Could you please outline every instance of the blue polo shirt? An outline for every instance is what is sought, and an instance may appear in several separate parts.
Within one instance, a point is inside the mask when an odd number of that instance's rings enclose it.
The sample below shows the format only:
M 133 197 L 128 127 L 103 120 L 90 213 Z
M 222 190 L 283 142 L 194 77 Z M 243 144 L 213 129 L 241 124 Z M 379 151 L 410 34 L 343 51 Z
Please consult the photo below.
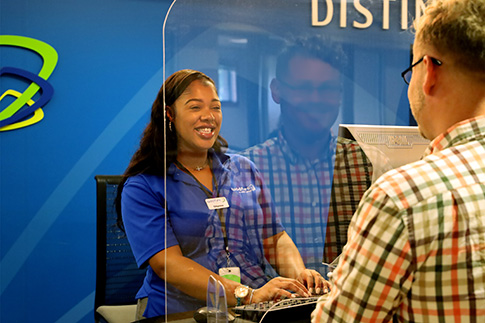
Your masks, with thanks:
M 220 219 L 216 210 L 209 210 L 205 202 L 207 196 L 192 176 L 180 170 L 172 163 L 167 172 L 166 193 L 163 177 L 146 174 L 142 174 L 128 178 L 124 186 L 122 197 L 122 215 L 127 235 L 137 263 L 141 267 L 148 265 L 148 261 L 152 256 L 168 247 L 179 245 L 184 255 L 216 273 L 219 268 L 227 265 Z M 261 176 L 250 160 L 238 155 L 217 155 L 211 152 L 213 170 L 217 183 L 214 188 L 213 196 L 226 196 L 230 207 L 222 212 L 228 234 L 228 243 L 231 254 L 231 266 L 239 266 L 241 270 L 242 282 L 257 287 L 265 283 L 276 274 L 266 261 L 262 246 L 262 240 L 284 230 L 275 212 L 269 194 L 265 188 Z M 165 282 L 148 266 L 147 275 L 136 298 L 148 297 L 148 302 L 144 317 L 152 317 L 165 314 L 165 295 L 167 299 L 168 314 L 189 311 L 207 305 L 203 302 L 187 295 L 169 284 L 165 291 Z M 168 216 L 165 222 L 165 199 L 167 203 Z

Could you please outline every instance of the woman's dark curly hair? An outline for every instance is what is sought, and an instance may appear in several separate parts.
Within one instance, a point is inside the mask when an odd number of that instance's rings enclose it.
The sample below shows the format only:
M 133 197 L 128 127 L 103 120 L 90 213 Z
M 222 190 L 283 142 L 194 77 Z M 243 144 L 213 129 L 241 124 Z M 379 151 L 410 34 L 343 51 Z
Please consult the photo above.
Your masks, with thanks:
M 201 72 L 189 69 L 185 69 L 176 72 L 167 78 L 163 84 L 152 106 L 150 122 L 144 129 L 139 148 L 134 154 L 128 166 L 123 175 L 117 191 L 117 195 L 115 203 L 118 218 L 117 223 L 120 229 L 124 230 L 124 227 L 121 214 L 121 196 L 124 184 L 128 177 L 134 176 L 140 174 L 148 174 L 160 176 L 165 176 L 166 167 L 176 160 L 177 152 L 177 134 L 173 124 L 170 130 L 169 124 L 170 120 L 167 117 L 167 109 L 175 116 L 174 104 L 177 99 L 182 95 L 190 84 L 195 80 L 199 80 L 214 87 L 217 93 L 216 85 L 213 80 L 208 76 Z M 219 135 L 212 148 L 218 154 L 228 147 L 226 140 Z

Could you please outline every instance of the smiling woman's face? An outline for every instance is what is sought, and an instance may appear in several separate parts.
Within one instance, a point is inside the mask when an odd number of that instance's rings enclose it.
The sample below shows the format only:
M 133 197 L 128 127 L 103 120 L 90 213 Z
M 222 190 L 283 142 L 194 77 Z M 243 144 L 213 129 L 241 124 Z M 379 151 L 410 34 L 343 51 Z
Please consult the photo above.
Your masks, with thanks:
M 185 91 L 175 102 L 175 114 L 173 121 L 177 133 L 178 143 L 178 151 L 191 152 L 205 152 L 214 145 L 220 131 L 222 120 L 221 102 L 213 85 L 209 82 L 204 82 L 200 80 L 195 80 L 189 85 Z

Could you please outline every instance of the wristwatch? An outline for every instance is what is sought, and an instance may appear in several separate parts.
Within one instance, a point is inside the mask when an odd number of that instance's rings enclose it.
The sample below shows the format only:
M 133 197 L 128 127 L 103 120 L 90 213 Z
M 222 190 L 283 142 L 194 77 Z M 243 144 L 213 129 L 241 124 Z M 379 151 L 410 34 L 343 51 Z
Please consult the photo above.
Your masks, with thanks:
M 237 286 L 234 292 L 235 297 L 237 302 L 237 306 L 238 306 L 242 305 L 242 301 L 249 293 L 251 289 L 249 286 L 244 285 L 240 285 L 238 286 Z

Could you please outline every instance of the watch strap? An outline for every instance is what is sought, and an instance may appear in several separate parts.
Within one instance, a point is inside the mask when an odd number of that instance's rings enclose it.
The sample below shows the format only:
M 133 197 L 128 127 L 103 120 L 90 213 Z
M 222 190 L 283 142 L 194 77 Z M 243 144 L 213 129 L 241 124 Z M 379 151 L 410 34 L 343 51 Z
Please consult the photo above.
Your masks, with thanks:
M 253 289 L 248 286 L 244 285 L 238 285 L 240 286 L 236 287 L 234 295 L 235 295 L 237 305 L 235 306 L 239 306 L 243 305 L 243 300 L 250 294 L 248 293 L 252 293 Z M 240 289 L 243 288 L 247 290 L 247 292 L 243 297 L 239 296 L 237 292 L 239 288 Z

